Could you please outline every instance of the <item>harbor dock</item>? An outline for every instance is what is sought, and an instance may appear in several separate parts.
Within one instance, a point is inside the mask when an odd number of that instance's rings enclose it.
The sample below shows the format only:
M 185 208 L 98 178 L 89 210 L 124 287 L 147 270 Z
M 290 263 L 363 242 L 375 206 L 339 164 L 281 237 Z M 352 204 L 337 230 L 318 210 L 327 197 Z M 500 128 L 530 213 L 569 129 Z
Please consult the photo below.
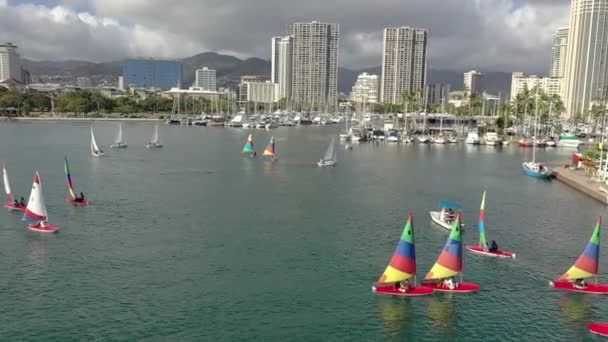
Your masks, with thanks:
M 569 168 L 560 168 L 555 173 L 555 179 L 587 195 L 605 204 L 608 204 L 608 186 L 606 183 L 598 181 L 596 178 L 592 178 L 591 173 L 587 173 L 582 169 L 577 169 L 573 170 Z M 601 188 L 606 189 L 606 192 L 602 191 Z

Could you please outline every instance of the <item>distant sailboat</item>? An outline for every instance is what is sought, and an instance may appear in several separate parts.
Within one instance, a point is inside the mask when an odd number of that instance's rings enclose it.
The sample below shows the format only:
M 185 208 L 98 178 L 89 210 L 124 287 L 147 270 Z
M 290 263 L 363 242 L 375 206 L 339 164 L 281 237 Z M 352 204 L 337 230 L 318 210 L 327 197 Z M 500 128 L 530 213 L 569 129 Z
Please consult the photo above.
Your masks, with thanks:
M 146 146 L 146 147 L 151 149 L 154 148 L 161 148 L 164 146 L 160 143 L 159 138 L 159 128 L 158 124 L 156 124 L 154 134 L 152 139 Z
M 92 126 L 91 128 L 91 153 L 92 155 L 97 157 L 104 156 L 104 152 L 98 146 L 96 142 Z
M 127 144 L 123 142 L 123 137 L 122 124 L 119 124 L 119 129 L 117 137 L 115 141 L 111 146 L 110 144 L 110 148 L 127 148 L 128 146 Z
M 263 154 L 265 156 L 270 156 L 273 161 L 277 161 L 278 159 L 278 154 L 276 153 L 275 138 L 273 137 L 272 136 Z
M 250 157 L 252 157 L 252 158 L 257 156 L 257 154 L 254 149 L 254 143 L 252 138 L 252 134 L 249 134 L 247 141 L 243 148 L 242 153 L 249 153 Z
M 23 211 L 25 210 L 25 204 L 20 202 L 17 202 L 13 196 L 7 172 L 4 163 L 3 164 L 3 177 L 5 192 L 7 197 L 7 201 L 4 206 L 5 207 L 10 211 L 18 210 Z
M 68 164 L 67 157 L 65 157 L 64 168 L 66 180 L 66 184 L 70 197 L 66 198 L 66 201 L 74 205 L 78 205 L 82 206 L 90 204 L 89 203 L 84 197 L 84 195 L 78 196 L 75 193 Z
M 323 158 L 319 160 L 317 164 L 318 164 L 319 167 L 331 166 L 335 166 L 337 162 L 335 150 L 334 146 L 335 144 L 335 139 L 333 136 Z
M 47 225 L 48 214 L 43 195 L 42 187 L 39 174 L 36 171 L 34 178 L 32 189 L 23 219 L 27 221 L 34 222 L 27 226 L 28 229 L 41 232 L 55 232 L 59 230 L 58 226 Z

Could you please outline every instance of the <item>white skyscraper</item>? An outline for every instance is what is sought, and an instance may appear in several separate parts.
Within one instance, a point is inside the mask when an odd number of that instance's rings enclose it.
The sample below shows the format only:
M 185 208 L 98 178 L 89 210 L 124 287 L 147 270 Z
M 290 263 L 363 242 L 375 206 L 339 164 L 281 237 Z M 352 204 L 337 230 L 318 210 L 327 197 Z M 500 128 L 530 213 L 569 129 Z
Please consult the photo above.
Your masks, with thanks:
M 554 40 L 552 50 L 552 61 L 551 68 L 550 77 L 564 77 L 564 73 L 566 61 L 567 46 L 568 40 L 568 27 L 560 28 L 555 32 L 554 36 Z
M 527 89 L 529 92 L 533 92 L 535 88 L 537 88 L 544 93 L 550 96 L 555 95 L 559 95 L 561 91 L 562 78 L 558 77 L 540 77 L 536 75 L 526 75 L 522 72 L 513 72 L 512 76 L 510 96 L 512 101 L 516 100 L 517 95 L 523 92 Z
M 13 78 L 18 81 L 22 82 L 22 73 L 21 62 L 20 57 L 17 51 L 17 46 L 10 43 L 0 44 L 0 81 Z
M 200 88 L 206 91 L 216 91 L 216 70 L 210 69 L 208 67 L 204 67 L 195 71 L 195 87 Z
M 278 44 L 278 60 L 277 67 L 278 71 L 277 80 L 273 83 L 278 83 L 277 95 L 278 99 L 290 99 L 292 95 L 292 74 L 293 52 L 293 36 L 287 36 L 282 38 Z
M 280 63 L 279 58 L 280 50 L 279 45 L 283 37 L 273 37 L 271 40 L 271 83 L 279 83 L 279 65 Z
M 579 114 L 584 114 L 590 109 L 592 102 L 598 102 L 603 100 L 608 90 L 608 0 L 572 0 L 570 17 L 566 63 L 562 95 L 567 115 L 571 118 Z
M 413 91 L 419 90 L 423 92 L 426 84 L 427 31 L 425 29 L 421 29 L 406 27 L 400 27 L 396 28 L 385 28 L 383 38 L 382 76 L 380 94 L 380 101 L 384 103 L 396 104 L 402 103 L 404 94 Z
M 367 103 L 374 103 L 378 102 L 378 89 L 379 85 L 378 80 L 378 75 L 372 75 L 367 73 L 363 73 L 358 76 L 357 80 L 353 86 L 350 95 L 350 100 L 354 102 Z
M 337 105 L 338 65 L 339 25 L 331 23 L 312 22 L 310 23 L 293 23 L 289 29 L 289 35 L 293 36 L 292 90 L 292 99 L 305 108 L 316 110 Z
M 473 94 L 477 93 L 479 89 L 478 88 L 479 80 L 483 75 L 483 74 L 475 70 L 471 70 L 473 71 L 465 72 L 464 75 L 464 81 L 463 79 L 466 101 Z

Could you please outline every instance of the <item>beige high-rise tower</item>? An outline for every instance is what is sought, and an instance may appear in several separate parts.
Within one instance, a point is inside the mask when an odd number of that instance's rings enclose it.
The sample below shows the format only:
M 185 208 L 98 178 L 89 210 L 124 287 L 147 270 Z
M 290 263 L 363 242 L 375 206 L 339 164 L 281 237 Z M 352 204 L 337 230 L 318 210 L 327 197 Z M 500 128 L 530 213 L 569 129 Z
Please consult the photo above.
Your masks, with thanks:
M 383 47 L 382 74 L 380 94 L 381 98 L 380 101 L 384 103 L 395 104 L 399 104 L 404 101 L 403 97 L 407 92 L 419 90 L 424 93 L 426 82 L 427 31 L 424 29 L 405 27 L 399 27 L 395 28 L 385 28 L 383 36 Z
M 601 102 L 608 91 L 608 46 L 608 0 L 572 0 L 570 18 L 566 63 L 562 95 L 568 117 L 572 118 L 579 114 L 584 115 L 593 102 Z

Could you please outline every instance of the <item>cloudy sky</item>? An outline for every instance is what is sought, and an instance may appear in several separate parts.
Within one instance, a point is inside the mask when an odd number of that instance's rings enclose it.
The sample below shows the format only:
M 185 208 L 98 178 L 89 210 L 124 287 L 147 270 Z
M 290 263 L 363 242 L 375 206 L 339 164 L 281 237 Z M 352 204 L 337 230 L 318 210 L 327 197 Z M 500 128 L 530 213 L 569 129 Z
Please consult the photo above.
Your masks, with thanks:
M 270 37 L 283 34 L 289 22 L 314 20 L 340 23 L 340 65 L 357 69 L 381 64 L 381 39 L 383 27 L 408 26 L 427 28 L 429 32 L 429 68 L 459 70 L 471 68 L 489 71 L 506 71 L 521 70 L 527 72 L 547 73 L 549 68 L 552 36 L 557 27 L 568 25 L 569 0 L 297 0 L 33 0 L 0 0 L 0 42 L 12 42 L 18 45 L 22 57 L 41 60 L 81 59 L 95 61 L 115 60 L 126 56 L 183 57 L 206 51 L 214 51 L 242 57 L 258 57 L 270 59 Z

